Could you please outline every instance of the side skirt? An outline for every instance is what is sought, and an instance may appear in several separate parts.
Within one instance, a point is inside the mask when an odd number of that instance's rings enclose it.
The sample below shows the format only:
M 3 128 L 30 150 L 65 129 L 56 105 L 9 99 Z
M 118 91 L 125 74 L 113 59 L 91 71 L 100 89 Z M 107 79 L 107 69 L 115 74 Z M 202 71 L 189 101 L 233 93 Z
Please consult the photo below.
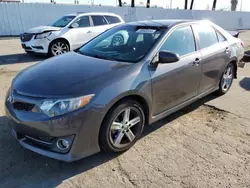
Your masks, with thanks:
M 214 88 L 213 88 L 190 99 L 166 111 L 161 113 L 158 115 L 152 117 L 149 123 L 150 124 L 155 122 L 175 112 L 189 105 L 202 98 L 219 89 L 219 86 L 218 86 Z

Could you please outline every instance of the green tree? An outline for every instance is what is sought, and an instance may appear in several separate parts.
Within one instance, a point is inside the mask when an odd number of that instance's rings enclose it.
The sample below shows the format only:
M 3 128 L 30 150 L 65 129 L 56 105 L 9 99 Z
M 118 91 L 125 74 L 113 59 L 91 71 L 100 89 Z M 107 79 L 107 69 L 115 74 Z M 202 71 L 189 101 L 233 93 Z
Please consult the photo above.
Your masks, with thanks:
M 122 7 L 122 0 L 118 0 L 119 6 Z
M 236 9 L 238 4 L 238 0 L 231 0 L 231 11 L 236 11 Z

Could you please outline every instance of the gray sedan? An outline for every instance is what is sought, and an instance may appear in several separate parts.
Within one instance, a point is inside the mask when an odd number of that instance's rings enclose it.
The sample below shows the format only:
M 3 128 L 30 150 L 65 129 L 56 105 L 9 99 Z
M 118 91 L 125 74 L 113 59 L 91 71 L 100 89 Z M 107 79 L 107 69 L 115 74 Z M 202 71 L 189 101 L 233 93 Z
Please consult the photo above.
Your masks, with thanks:
M 22 146 L 43 155 L 65 161 L 73 161 L 93 154 L 102 150 L 108 152 L 123 152 L 133 146 L 140 137 L 145 125 L 155 122 L 205 96 L 212 92 L 216 92 L 222 95 L 228 92 L 232 84 L 233 79 L 237 77 L 237 67 L 244 67 L 242 60 L 244 52 L 243 43 L 218 26 L 207 21 L 156 20 L 130 23 L 121 25 L 106 31 L 74 51 L 46 60 L 20 72 L 13 81 L 6 98 L 6 114 L 12 120 L 10 126 L 13 133 Z M 112 45 L 113 38 L 122 33 L 127 36 L 126 40 L 120 40 L 116 45 Z

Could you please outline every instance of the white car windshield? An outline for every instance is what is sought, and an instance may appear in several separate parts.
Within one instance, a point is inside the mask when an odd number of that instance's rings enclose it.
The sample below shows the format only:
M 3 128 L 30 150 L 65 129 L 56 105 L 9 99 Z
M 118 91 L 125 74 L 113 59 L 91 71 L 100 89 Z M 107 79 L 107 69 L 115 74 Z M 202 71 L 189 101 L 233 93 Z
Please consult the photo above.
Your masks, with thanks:
M 122 25 L 123 26 L 118 26 L 103 33 L 98 36 L 86 44 L 81 47 L 78 52 L 84 55 L 102 59 L 107 59 L 117 61 L 130 62 L 134 63 L 140 61 L 154 46 L 159 39 L 164 33 L 165 29 L 160 28 L 156 27 L 144 26 Z
M 52 24 L 51 25 L 51 26 L 56 27 L 64 27 L 76 17 L 77 16 L 63 16 L 63 17 L 59 19 L 55 22 Z

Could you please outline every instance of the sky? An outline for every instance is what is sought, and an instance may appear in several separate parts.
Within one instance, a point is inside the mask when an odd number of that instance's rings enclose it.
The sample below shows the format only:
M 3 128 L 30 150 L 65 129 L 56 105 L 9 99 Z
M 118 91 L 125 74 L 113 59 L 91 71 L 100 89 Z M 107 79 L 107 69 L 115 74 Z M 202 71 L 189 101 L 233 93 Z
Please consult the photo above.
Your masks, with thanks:
M 157 5 L 158 6 L 165 7 L 170 7 L 172 1 L 172 8 L 184 8 L 184 0 L 151 0 L 151 6 Z M 118 2 L 118 0 L 82 0 L 78 0 L 80 4 L 89 4 L 93 1 L 94 1 L 95 6 L 100 4 L 104 5 L 117 6 Z M 202 10 L 207 9 L 212 9 L 213 0 L 195 0 L 194 5 L 194 9 L 198 9 Z M 250 0 L 239 0 L 237 10 L 248 11 L 250 11 Z M 231 0 L 217 0 L 217 10 L 219 9 L 230 10 L 230 4 Z M 48 3 L 51 1 L 49 0 L 24 0 L 24 2 L 35 2 Z M 62 3 L 74 3 L 74 0 L 55 0 L 57 4 Z M 147 0 L 135 0 L 135 2 L 137 6 L 141 4 L 146 5 Z M 131 4 L 131 0 L 122 0 L 122 2 L 126 2 L 127 4 Z M 190 3 L 191 0 L 189 0 L 189 5 Z

